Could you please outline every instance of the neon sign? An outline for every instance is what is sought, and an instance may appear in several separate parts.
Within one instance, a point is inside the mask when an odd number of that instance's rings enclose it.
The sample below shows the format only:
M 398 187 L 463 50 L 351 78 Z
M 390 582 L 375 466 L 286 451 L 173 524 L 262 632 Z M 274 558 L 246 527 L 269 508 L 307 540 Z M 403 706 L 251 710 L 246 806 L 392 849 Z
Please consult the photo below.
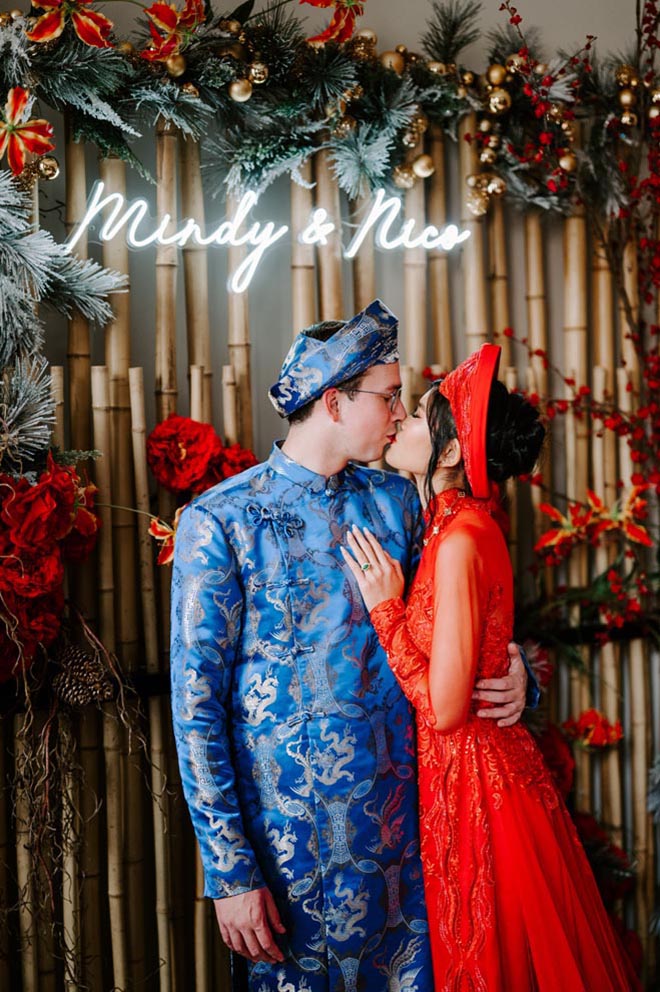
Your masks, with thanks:
M 204 246 L 217 245 L 245 246 L 249 250 L 230 278 L 228 287 L 231 292 L 242 293 L 247 289 L 264 254 L 287 234 L 290 229 L 285 225 L 276 226 L 272 221 L 250 223 L 248 218 L 258 199 L 257 193 L 249 192 L 242 197 L 233 218 L 224 220 L 216 228 L 205 234 L 194 219 L 186 218 L 169 234 L 173 219 L 166 213 L 149 232 L 149 206 L 145 199 L 139 198 L 128 204 L 120 193 L 105 194 L 105 184 L 99 180 L 92 189 L 84 218 L 68 240 L 67 245 L 72 249 L 97 218 L 107 211 L 98 235 L 102 241 L 110 241 L 125 227 L 127 244 L 135 249 L 154 244 L 183 246 L 189 242 Z M 355 257 L 368 234 L 373 231 L 376 245 L 381 249 L 414 248 L 452 250 L 469 237 L 470 231 L 460 231 L 453 223 L 440 230 L 430 224 L 416 233 L 416 222 L 409 218 L 396 233 L 392 227 L 400 216 L 402 201 L 396 197 L 388 197 L 383 189 L 379 189 L 367 215 L 357 229 L 344 253 L 347 259 Z M 325 245 L 336 226 L 324 209 L 315 209 L 305 229 L 297 235 L 299 242 L 310 245 Z

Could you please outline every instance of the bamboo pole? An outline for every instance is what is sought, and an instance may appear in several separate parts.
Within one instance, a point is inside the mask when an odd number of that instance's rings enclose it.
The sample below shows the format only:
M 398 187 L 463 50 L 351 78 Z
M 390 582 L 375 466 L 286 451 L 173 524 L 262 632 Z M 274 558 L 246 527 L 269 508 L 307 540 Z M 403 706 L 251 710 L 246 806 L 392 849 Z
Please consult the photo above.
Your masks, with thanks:
M 651 738 L 650 709 L 650 690 L 645 645 L 642 639 L 635 639 L 628 644 L 628 658 L 630 693 L 630 716 L 629 751 L 631 758 L 633 855 L 637 866 L 637 884 L 635 890 L 635 904 L 637 928 L 645 953 L 648 947 L 649 908 L 646 903 L 649 872 L 654 878 L 653 850 L 650 842 L 654 832 L 646 807 L 646 794 L 649 767 Z M 627 366 L 617 370 L 618 407 L 625 414 L 632 413 L 632 395 L 627 386 L 634 380 L 634 371 Z M 620 437 L 619 442 L 620 477 L 624 485 L 624 493 L 630 488 L 634 467 L 631 457 L 631 450 L 626 437 Z
M 163 719 L 161 701 L 157 695 L 151 693 L 148 702 L 153 836 L 156 898 L 155 902 L 160 992 L 170 992 L 173 972 L 173 945 L 170 941 L 169 907 L 171 894 L 170 887 L 169 837 L 165 812 L 165 758 L 163 742 Z M 142 368 L 131 368 L 129 372 L 134 469 L 136 482 L 136 508 L 144 517 L 144 523 L 139 532 L 139 551 L 142 611 L 146 667 L 149 674 L 156 675 L 159 669 L 156 602 L 153 559 L 153 551 L 146 522 L 150 509 L 146 452 L 146 426 L 143 377 Z
M 328 150 L 320 149 L 314 157 L 316 204 L 317 209 L 325 209 L 331 222 L 335 225 L 335 230 L 328 235 L 326 245 L 317 245 L 317 259 L 320 289 L 320 312 L 321 320 L 330 320 L 341 319 L 343 315 L 341 225 L 341 212 L 339 188 L 331 172 Z
M 23 736 L 25 729 L 25 714 L 16 714 L 14 718 L 14 746 L 17 787 L 15 797 L 16 874 L 19 895 L 18 916 L 21 966 L 22 992 L 38 992 L 37 948 L 36 931 L 33 925 L 32 910 L 34 903 L 34 891 L 32 883 L 33 862 L 29 842 L 29 825 L 30 812 L 28 800 L 20 780 L 21 773 L 25 759 L 25 745 Z
M 631 307 L 634 329 L 629 326 L 621 298 L 619 298 L 620 353 L 621 361 L 629 371 L 634 391 L 638 393 L 640 376 L 639 363 L 639 358 L 636 347 L 631 335 L 639 333 L 639 298 L 638 279 L 637 246 L 635 239 L 631 237 L 626 244 L 624 251 L 623 266 L 623 286 Z
M 469 354 L 478 349 L 487 339 L 487 330 L 489 325 L 486 271 L 484 256 L 484 219 L 473 216 L 467 208 L 466 199 L 467 188 L 466 183 L 467 176 L 478 171 L 475 142 L 469 142 L 465 140 L 466 135 L 476 133 L 476 115 L 473 111 L 462 119 L 459 126 L 460 185 L 461 207 L 461 228 L 470 232 L 470 237 L 464 242 L 462 263 L 463 281 L 464 315 L 463 335 L 466 340 L 465 351 Z
M 449 277 L 449 263 L 447 253 L 438 248 L 431 251 L 428 259 L 429 288 L 431 299 L 431 315 L 434 345 L 432 355 L 433 363 L 439 365 L 444 372 L 454 366 Z M 427 211 L 429 223 L 439 230 L 445 227 L 447 221 L 446 200 L 446 178 L 444 133 L 440 127 L 433 125 L 429 133 L 429 153 L 433 161 L 434 171 L 430 178 Z
M 488 217 L 489 271 L 492 324 L 492 330 L 499 335 L 498 341 L 502 348 L 501 368 L 506 369 L 511 363 L 510 339 L 502 334 L 503 330 L 511 325 L 509 301 L 507 250 L 505 207 L 501 198 L 494 198 Z
M 403 262 L 404 284 L 405 345 L 405 363 L 413 369 L 412 396 L 412 406 L 416 403 L 424 388 L 422 372 L 427 363 L 426 274 L 426 253 L 422 247 L 405 249 Z M 410 189 L 406 191 L 404 209 L 406 223 L 412 221 L 418 231 L 425 226 L 425 208 L 424 183 L 421 179 Z
M 65 987 L 68 992 L 75 992 L 80 987 L 81 977 L 81 931 L 79 874 L 80 868 L 78 851 L 80 835 L 79 811 L 80 807 L 80 791 L 78 777 L 71 768 L 65 768 L 63 774 L 62 836 L 63 871 L 62 876 L 62 919 L 63 941 L 65 952 Z M 69 717 L 62 714 L 60 718 L 60 726 L 70 738 L 74 736 L 74 728 Z
M 227 445 L 235 444 L 238 440 L 238 418 L 237 399 L 236 380 L 233 365 L 224 365 L 222 369 L 222 390 L 223 424 L 224 438 Z
M 237 395 L 238 427 L 238 440 L 243 447 L 253 449 L 253 426 L 248 303 L 247 293 L 230 292 L 228 299 L 228 342 L 229 360 L 234 369 Z M 245 257 L 246 247 L 242 246 L 230 246 L 228 250 L 228 274 L 230 279 Z M 234 214 L 237 208 L 237 204 L 233 196 L 227 195 L 227 214 Z
M 531 211 L 524 214 L 524 231 L 526 274 L 526 291 L 528 338 L 531 351 L 541 350 L 548 353 L 547 311 L 546 287 L 544 265 L 544 234 L 540 211 Z M 530 365 L 534 373 L 538 391 L 541 396 L 548 396 L 548 372 L 541 357 L 533 354 L 530 360 Z
M 176 298 L 177 276 L 177 247 L 172 244 L 158 244 L 156 251 L 156 324 L 155 369 L 156 377 L 156 414 L 159 422 L 176 410 L 177 396 L 176 367 Z M 178 137 L 176 128 L 163 118 L 159 118 L 156 129 L 157 215 L 162 218 L 167 214 L 172 218 L 164 236 L 172 233 L 176 227 L 177 205 L 176 172 Z
M 610 748 L 601 758 L 602 811 L 603 819 L 611 831 L 613 842 L 619 846 L 623 846 L 623 829 L 621 760 L 618 748 Z M 620 680 L 620 647 L 608 641 L 600 648 L 600 707 L 611 724 L 622 718 Z M 616 460 L 615 439 L 612 432 L 602 433 L 594 432 L 592 439 L 593 484 L 595 492 L 609 501 L 607 494 L 612 494 L 616 489 Z M 593 371 L 593 394 L 595 402 L 602 403 L 608 391 L 610 373 L 607 368 L 596 366 Z M 594 567 L 597 574 L 602 574 L 608 567 L 612 559 L 611 549 L 601 544 L 594 550 Z
M 413 406 L 412 402 L 414 391 L 414 370 L 411 366 L 402 364 L 400 368 L 402 388 L 401 400 L 406 410 L 412 410 Z
M 364 239 L 357 254 L 352 260 L 353 288 L 353 310 L 356 314 L 366 308 L 370 302 L 376 298 L 376 280 L 374 239 L 373 228 L 371 228 Z M 368 193 L 360 196 L 353 202 L 351 215 L 354 225 L 358 226 L 368 212 L 371 205 L 371 197 Z
M 67 359 L 69 374 L 69 407 L 71 427 L 71 447 L 76 450 L 89 450 L 91 446 L 90 365 L 90 334 L 88 321 L 76 311 L 68 321 Z M 86 212 L 87 191 L 85 161 L 85 145 L 73 141 L 70 121 L 66 119 L 65 166 L 65 230 L 68 237 L 82 221 Z M 81 259 L 88 258 L 87 235 L 83 233 L 76 244 L 75 253 Z
M 203 393 L 204 371 L 202 365 L 191 365 L 189 373 L 190 385 L 190 416 L 192 420 L 203 421 Z
M 50 366 L 50 385 L 51 395 L 54 405 L 54 413 L 55 419 L 52 436 L 52 444 L 64 450 L 65 445 L 64 416 L 64 370 L 62 366 Z
M 79 725 L 80 757 L 82 776 L 85 786 L 81 791 L 80 800 L 81 819 L 83 826 L 80 866 L 82 881 L 80 915 L 82 950 L 81 956 L 84 985 L 91 989 L 111 987 L 106 971 L 105 941 L 102 932 L 102 905 L 107 897 L 102 887 L 101 866 L 103 857 L 102 832 L 102 819 L 99 814 L 98 805 L 101 792 L 100 777 L 100 766 L 103 754 L 99 715 L 94 708 L 89 708 Z
M 10 724 L 10 720 L 0 720 L 0 906 L 8 907 L 14 902 L 10 894 L 10 876 L 9 867 L 11 855 L 9 822 L 10 818 L 11 802 L 9 783 L 11 779 L 8 756 L 8 738 Z M 9 926 L 0 926 L 0 988 L 8 990 L 11 986 L 10 936 Z
M 201 422 L 212 423 L 212 369 L 208 282 L 208 256 L 207 247 L 189 240 L 182 249 L 186 310 L 186 321 L 189 364 L 202 367 L 203 385 L 203 396 Z M 195 218 L 203 231 L 205 216 L 199 143 L 180 134 L 179 143 L 180 162 L 181 208 L 183 216 Z
M 105 704 L 103 708 L 103 742 L 105 762 L 105 779 L 107 842 L 107 892 L 111 931 L 111 939 L 114 985 L 121 989 L 126 988 L 129 976 L 128 967 L 128 939 L 126 930 L 123 849 L 123 818 L 121 754 L 122 737 L 117 717 L 111 704 Z M 94 441 L 96 448 L 106 453 L 95 462 L 96 477 L 103 504 L 100 508 L 102 525 L 99 536 L 99 603 L 100 637 L 106 649 L 113 653 L 115 648 L 113 554 L 112 549 L 111 511 L 108 504 L 112 504 L 110 446 L 110 396 L 108 368 L 103 366 L 92 366 L 92 398 Z
M 595 240 L 592 246 L 591 265 L 591 296 L 593 336 L 593 366 L 600 366 L 613 373 L 617 360 L 615 342 L 613 301 L 612 292 L 612 278 L 603 243 L 599 240 Z
M 105 328 L 105 363 L 109 373 L 111 440 L 111 474 L 113 489 L 113 500 L 117 507 L 130 507 L 133 503 L 132 458 L 130 448 L 130 409 L 128 389 L 128 372 L 131 350 L 130 293 L 117 293 L 111 297 L 115 317 Z M 123 509 L 114 508 L 112 514 L 112 529 L 114 560 L 113 566 L 116 577 L 115 620 L 117 631 L 117 649 L 123 665 L 128 672 L 134 671 L 138 665 L 139 645 L 137 614 L 137 584 L 135 554 L 135 519 L 133 514 Z M 114 157 L 100 160 L 100 175 L 107 193 L 117 193 L 126 198 L 126 164 L 122 159 Z M 118 232 L 113 239 L 103 241 L 103 266 L 129 276 L 128 246 L 122 234 Z M 129 839 L 138 832 L 128 831 Z M 143 935 L 136 933 L 137 940 Z
M 302 243 L 298 237 L 308 223 L 313 211 L 312 176 L 312 164 L 310 159 L 299 169 L 304 185 L 291 181 L 291 217 L 293 237 L 291 255 L 292 326 L 294 335 L 315 322 L 316 316 L 316 296 L 314 246 Z

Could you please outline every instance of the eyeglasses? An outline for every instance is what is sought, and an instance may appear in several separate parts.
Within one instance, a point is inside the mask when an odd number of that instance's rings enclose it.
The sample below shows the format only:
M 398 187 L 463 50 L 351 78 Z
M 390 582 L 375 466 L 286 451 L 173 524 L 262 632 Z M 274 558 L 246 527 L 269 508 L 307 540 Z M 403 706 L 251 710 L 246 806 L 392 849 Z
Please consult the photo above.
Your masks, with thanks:
M 355 389 L 345 390 L 346 392 L 357 393 L 363 393 L 380 396 L 389 401 L 388 405 L 390 412 L 394 412 L 397 405 L 400 402 L 402 393 L 402 387 L 398 387 L 393 393 L 386 393 L 360 389 Z

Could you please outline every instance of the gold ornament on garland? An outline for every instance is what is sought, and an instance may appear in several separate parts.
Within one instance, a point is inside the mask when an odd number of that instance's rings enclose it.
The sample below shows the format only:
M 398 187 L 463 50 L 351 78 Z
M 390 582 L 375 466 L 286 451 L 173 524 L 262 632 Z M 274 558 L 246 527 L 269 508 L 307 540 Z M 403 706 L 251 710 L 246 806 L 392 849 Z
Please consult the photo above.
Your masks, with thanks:
M 181 87 L 181 92 L 193 99 L 199 98 L 199 91 L 195 84 L 189 81 L 184 83 Z
M 461 78 L 462 82 L 466 87 L 470 87 L 474 85 L 475 81 L 475 74 L 471 71 L 466 71 L 461 74 Z
M 366 43 L 371 46 L 376 46 L 378 38 L 376 33 L 373 29 L 367 28 L 361 28 L 354 34 L 354 38 L 358 40 Z
M 571 173 L 575 171 L 577 167 L 577 156 L 571 151 L 566 151 L 560 157 L 558 161 L 559 166 L 567 173 Z
M 488 83 L 495 87 L 501 87 L 505 80 L 507 73 L 507 69 L 502 65 L 498 63 L 494 63 L 486 70 L 486 76 Z
M 489 109 L 492 114 L 499 115 L 505 113 L 510 109 L 512 101 L 510 93 L 503 88 L 495 88 L 490 93 L 488 98 L 489 102 Z
M 636 88 L 639 84 L 639 77 L 637 71 L 634 66 L 627 64 L 622 64 L 616 71 L 615 76 L 617 84 L 621 87 L 631 87 Z
M 660 104 L 660 89 L 654 89 L 650 91 L 649 96 L 652 104 Z
M 618 95 L 621 106 L 628 109 L 634 106 L 637 101 L 637 95 L 629 88 L 622 88 Z
M 415 175 L 411 166 L 405 165 L 399 165 L 394 168 L 392 176 L 394 184 L 401 189 L 409 189 L 413 187 L 415 183 Z
M 502 196 L 506 191 L 506 181 L 502 177 L 492 174 L 489 177 L 486 189 L 488 193 L 493 196 Z
M 402 74 L 405 68 L 405 60 L 403 55 L 398 51 L 385 51 L 380 56 L 380 61 L 382 66 L 395 72 L 400 75 Z
M 488 193 L 484 190 L 475 188 L 469 190 L 466 199 L 466 204 L 471 213 L 476 217 L 482 216 L 488 211 L 489 199 Z
M 656 105 L 651 105 L 647 112 L 647 116 L 650 122 L 656 120 L 660 117 L 660 106 Z
M 637 126 L 638 122 L 638 118 L 637 114 L 631 111 L 625 110 L 621 115 L 620 121 L 623 126 L 628 127 L 633 127 Z
M 237 36 L 241 34 L 242 26 L 240 22 L 236 19 L 226 20 L 220 20 L 219 29 L 231 35 Z
M 230 83 L 228 89 L 229 94 L 232 100 L 236 102 L 245 102 L 251 98 L 253 89 L 252 84 L 248 79 L 237 79 Z
M 433 60 L 427 63 L 427 69 L 432 73 L 436 75 L 442 76 L 446 75 L 448 71 L 447 66 L 445 63 Z
M 180 77 L 185 73 L 187 66 L 186 60 L 184 56 L 180 54 L 172 54 L 167 58 L 165 63 L 167 72 L 171 77 L 176 78 Z
M 250 78 L 250 82 L 254 83 L 257 86 L 261 86 L 262 83 L 265 83 L 268 78 L 268 67 L 265 62 L 253 62 L 249 69 Z
M 479 159 L 481 163 L 489 165 L 493 165 L 497 158 L 497 152 L 495 148 L 487 147 L 482 149 L 479 155 Z
M 435 169 L 432 158 L 429 154 L 423 154 L 414 159 L 411 167 L 413 172 L 417 177 L 422 179 L 430 177 L 434 173 Z
M 408 131 L 403 134 L 402 138 L 402 142 L 406 147 L 411 148 L 415 147 L 419 143 L 420 139 L 419 134 L 414 131 Z
M 520 71 L 524 64 L 524 59 L 519 53 L 513 53 L 505 61 L 505 68 L 508 73 L 514 74 Z
M 38 173 L 41 178 L 48 181 L 56 179 L 60 172 L 60 167 L 57 159 L 53 156 L 44 156 L 38 160 Z
M 347 115 L 340 118 L 333 129 L 333 134 L 338 137 L 341 138 L 347 137 L 356 127 L 356 120 L 349 115 Z

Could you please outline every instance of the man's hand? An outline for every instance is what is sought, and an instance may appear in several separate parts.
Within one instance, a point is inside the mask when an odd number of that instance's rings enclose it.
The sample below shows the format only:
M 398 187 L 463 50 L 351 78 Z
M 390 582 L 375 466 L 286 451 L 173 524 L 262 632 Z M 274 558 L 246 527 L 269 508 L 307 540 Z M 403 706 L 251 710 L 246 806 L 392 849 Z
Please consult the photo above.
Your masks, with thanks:
M 286 932 L 281 920 L 271 893 L 266 887 L 219 899 L 214 900 L 216 916 L 223 941 L 231 950 L 244 956 L 253 962 L 261 961 L 271 963 L 282 962 L 285 958 L 275 941 L 273 930 L 281 934 Z
M 494 703 L 492 707 L 477 710 L 478 717 L 498 720 L 498 726 L 505 727 L 515 724 L 519 719 L 525 707 L 528 676 L 517 645 L 513 642 L 508 645 L 508 651 L 511 661 L 508 675 L 503 678 L 479 680 L 476 684 L 472 699 Z

